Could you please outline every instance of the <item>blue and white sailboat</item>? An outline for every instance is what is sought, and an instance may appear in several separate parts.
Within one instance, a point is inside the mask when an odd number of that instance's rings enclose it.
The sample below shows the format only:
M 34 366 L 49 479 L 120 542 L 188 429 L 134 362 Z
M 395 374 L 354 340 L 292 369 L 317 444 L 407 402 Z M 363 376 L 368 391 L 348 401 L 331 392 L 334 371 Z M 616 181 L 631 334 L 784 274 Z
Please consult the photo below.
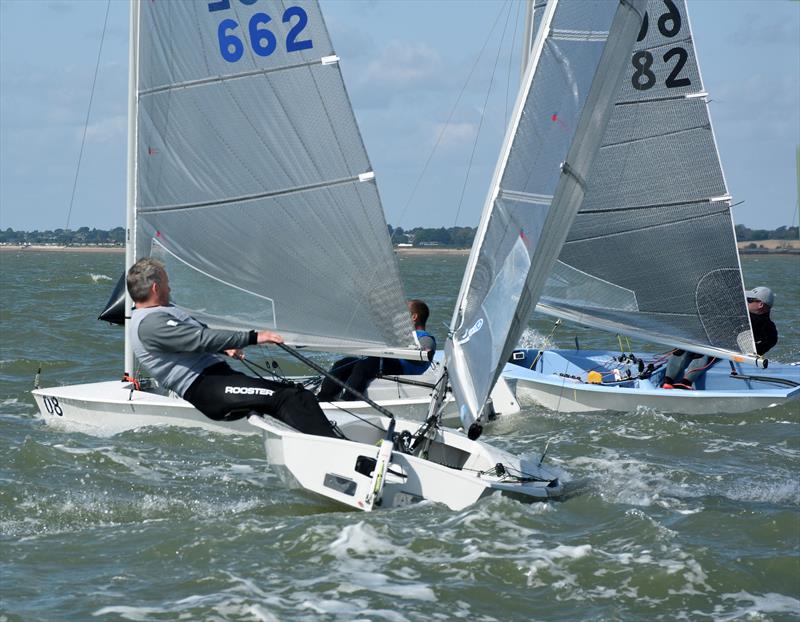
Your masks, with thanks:
M 610 410 L 631 411 L 642 405 L 664 412 L 704 414 L 747 411 L 779 404 L 800 397 L 800 366 L 770 363 L 766 373 L 767 360 L 757 355 L 748 313 L 731 212 L 731 200 L 721 165 L 695 49 L 685 0 L 648 0 L 647 13 L 628 64 L 598 156 L 586 182 L 586 194 L 537 306 L 538 311 L 594 328 L 720 358 L 691 391 L 662 390 L 665 357 L 650 354 L 573 350 L 516 350 L 503 376 L 516 384 L 518 395 L 553 409 L 568 411 Z

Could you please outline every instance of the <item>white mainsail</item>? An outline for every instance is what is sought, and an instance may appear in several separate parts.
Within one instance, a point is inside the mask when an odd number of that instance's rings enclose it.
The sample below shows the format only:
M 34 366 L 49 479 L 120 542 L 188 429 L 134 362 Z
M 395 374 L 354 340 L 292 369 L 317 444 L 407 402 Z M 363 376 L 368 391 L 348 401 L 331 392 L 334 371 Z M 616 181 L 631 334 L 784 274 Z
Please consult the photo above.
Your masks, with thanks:
M 209 2 L 172 0 L 138 3 L 138 68 L 136 82 L 135 255 L 154 255 L 167 262 L 175 301 L 212 326 L 235 328 L 270 328 L 280 331 L 289 343 L 316 348 L 411 356 L 418 353 L 376 184 L 318 2 L 216 0 Z
M 641 24 L 645 1 L 599 2 L 580 0 L 553 1 L 544 9 L 534 47 L 469 260 L 446 346 L 447 368 L 465 427 L 480 417 L 488 395 L 525 326 L 583 198 L 583 181 L 599 146 L 622 75 Z
M 587 179 L 586 195 L 537 308 L 544 312 L 606 330 L 735 360 L 754 359 L 755 348 L 746 304 L 731 212 L 731 202 L 718 154 L 684 0 L 651 0 L 614 107 L 597 159 Z

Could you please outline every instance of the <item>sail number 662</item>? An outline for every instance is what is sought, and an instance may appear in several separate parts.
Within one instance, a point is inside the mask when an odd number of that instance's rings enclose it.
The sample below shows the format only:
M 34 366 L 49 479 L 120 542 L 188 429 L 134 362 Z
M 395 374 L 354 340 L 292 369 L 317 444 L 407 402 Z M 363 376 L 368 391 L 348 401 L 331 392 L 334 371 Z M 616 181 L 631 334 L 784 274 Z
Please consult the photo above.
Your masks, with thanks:
M 273 20 L 267 13 L 254 13 L 248 22 L 248 30 L 251 48 L 256 55 L 266 57 L 272 54 L 278 48 L 278 42 L 275 35 L 267 25 Z M 285 23 L 291 23 L 293 19 L 297 19 L 287 33 L 285 42 L 286 52 L 292 52 L 313 48 L 313 42 L 309 39 L 300 39 L 301 32 L 305 29 L 308 22 L 307 12 L 299 6 L 292 6 L 285 9 L 281 19 Z M 239 27 L 239 22 L 229 18 L 220 22 L 217 32 L 220 52 L 224 60 L 231 63 L 237 62 L 244 54 L 244 41 L 234 33 Z

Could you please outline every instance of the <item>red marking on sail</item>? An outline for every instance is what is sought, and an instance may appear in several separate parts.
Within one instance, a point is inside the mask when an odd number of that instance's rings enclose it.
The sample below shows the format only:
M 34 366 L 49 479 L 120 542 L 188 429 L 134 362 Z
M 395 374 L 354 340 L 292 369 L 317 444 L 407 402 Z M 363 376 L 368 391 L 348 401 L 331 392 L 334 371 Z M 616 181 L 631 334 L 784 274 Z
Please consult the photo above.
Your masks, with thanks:
M 568 128 L 566 124 L 559 118 L 557 113 L 553 113 L 550 118 L 552 122 L 557 123 L 562 129 L 567 130 Z
M 161 237 L 161 235 L 160 231 L 156 231 L 156 237 Z
M 532 242 L 525 233 L 523 229 L 519 229 L 519 236 L 529 253 L 533 250 L 533 244 Z
M 148 147 L 148 149 L 147 151 L 150 156 L 154 155 L 158 153 L 158 150 L 152 147 Z

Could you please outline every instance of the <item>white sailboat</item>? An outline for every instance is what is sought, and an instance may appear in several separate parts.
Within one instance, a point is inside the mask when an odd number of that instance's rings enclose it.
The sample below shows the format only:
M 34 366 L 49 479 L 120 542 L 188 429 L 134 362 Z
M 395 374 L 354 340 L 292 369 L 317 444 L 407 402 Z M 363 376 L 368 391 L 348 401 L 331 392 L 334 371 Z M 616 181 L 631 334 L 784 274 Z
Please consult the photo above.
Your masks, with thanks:
M 603 3 L 567 0 L 556 0 L 547 5 L 494 176 L 453 317 L 440 377 L 426 424 L 375 415 L 366 420 L 336 414 L 333 418 L 348 440 L 308 437 L 269 417 L 251 417 L 249 422 L 263 430 L 268 462 L 290 483 L 361 510 L 405 505 L 427 498 L 458 510 L 495 491 L 530 500 L 562 497 L 565 485 L 538 461 L 526 461 L 476 440 L 487 413 L 487 399 L 521 333 L 541 291 L 583 197 L 585 177 L 598 150 L 616 90 L 644 12 L 644 2 Z M 447 383 L 451 383 L 467 436 L 438 427 Z M 554 128 L 551 119 L 555 105 L 563 121 Z
M 685 0 L 649 0 L 645 19 L 619 91 L 597 161 L 588 177 L 586 195 L 536 309 L 541 312 L 605 331 L 725 359 L 709 370 L 692 391 L 662 390 L 666 355 L 575 350 L 545 351 L 518 349 L 503 376 L 516 384 L 517 395 L 563 411 L 613 410 L 631 411 L 642 405 L 663 412 L 693 413 L 742 412 L 776 405 L 800 397 L 800 366 L 771 364 L 768 373 L 754 369 L 768 364 L 756 351 L 748 313 L 731 212 L 731 201 L 721 165 L 696 54 Z M 591 372 L 600 373 L 602 381 L 588 378 Z
M 270 328 L 280 332 L 292 345 L 318 351 L 423 359 L 411 326 L 375 180 L 322 16 L 316 3 L 243 3 L 239 1 L 146 3 L 135 0 L 131 3 L 126 271 L 140 256 L 156 256 L 168 265 L 175 301 L 214 328 Z M 201 427 L 220 432 L 257 433 L 247 422 L 211 421 L 187 402 L 140 379 L 126 330 L 124 372 L 127 379 L 38 389 L 32 392 L 45 421 L 74 423 L 97 432 L 113 433 L 146 425 Z M 371 385 L 367 396 L 400 414 L 423 420 L 427 412 L 436 369 L 405 384 L 381 379 Z M 494 404 L 498 412 L 514 412 L 520 408 L 504 382 L 495 389 Z M 325 411 L 372 412 L 365 401 L 322 404 Z M 129 313 L 132 304 L 121 286 Z M 449 398 L 448 412 L 456 412 Z
M 422 356 L 412 334 L 377 189 L 319 7 L 315 2 L 216 2 L 136 2 L 132 3 L 127 266 L 140 256 L 153 255 L 167 263 L 176 302 L 212 326 L 235 328 L 272 327 L 295 347 L 407 358 Z M 393 416 L 386 402 L 370 414 L 326 410 L 348 439 L 329 439 L 303 434 L 268 416 L 251 416 L 249 422 L 264 435 L 268 461 L 293 483 L 356 508 L 394 507 L 427 498 L 459 509 L 494 491 L 534 500 L 563 496 L 564 484 L 552 470 L 475 440 L 488 409 L 488 398 L 540 292 L 583 197 L 583 186 L 608 120 L 614 95 L 643 16 L 644 0 L 599 3 L 582 0 L 560 0 L 547 6 L 497 169 L 455 313 L 433 399 L 423 399 L 428 416 L 424 423 Z M 125 382 L 35 390 L 41 412 L 52 418 L 87 414 L 124 422 L 153 413 L 174 423 L 191 410 L 174 397 L 140 390 Z M 439 427 L 450 379 L 468 436 Z M 126 371 L 133 371 L 133 356 L 126 341 Z M 551 116 L 555 105 L 562 120 L 554 131 Z

